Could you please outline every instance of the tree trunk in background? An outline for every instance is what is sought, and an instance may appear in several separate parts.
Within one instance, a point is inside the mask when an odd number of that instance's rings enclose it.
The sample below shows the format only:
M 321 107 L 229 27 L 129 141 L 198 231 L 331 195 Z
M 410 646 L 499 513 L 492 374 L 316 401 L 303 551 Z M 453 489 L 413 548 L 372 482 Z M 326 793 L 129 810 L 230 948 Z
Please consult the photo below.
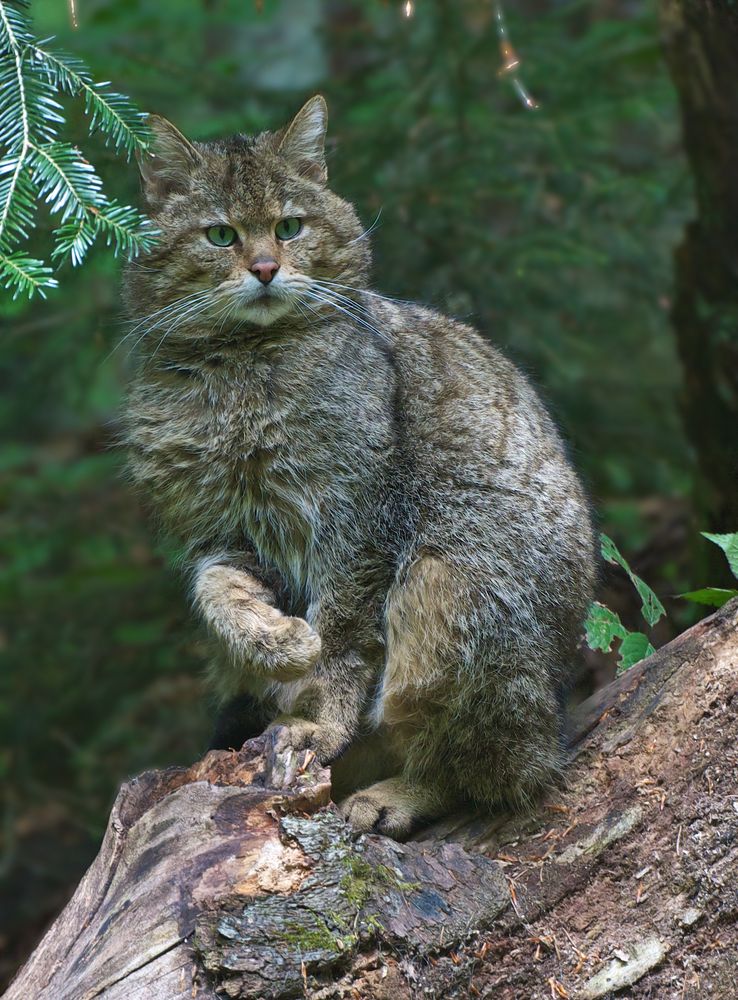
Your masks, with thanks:
M 673 321 L 684 372 L 683 410 L 686 427 L 706 482 L 706 492 L 699 502 L 712 528 L 724 531 L 738 530 L 738 6 L 728 0 L 661 0 L 664 50 L 681 106 L 684 144 L 694 177 L 698 216 L 687 227 L 683 241 L 676 253 L 676 288 Z
M 738 949 L 738 715 L 738 604 L 737 599 L 635 667 L 584 704 L 573 722 L 579 743 L 565 789 L 550 796 L 534 815 L 521 819 L 457 816 L 441 822 L 404 846 L 376 834 L 356 838 L 329 808 L 329 773 L 307 760 L 290 762 L 285 790 L 269 787 L 262 737 L 236 753 L 214 752 L 191 768 L 148 773 L 121 789 L 100 853 L 69 903 L 7 992 L 6 1000 L 210 1000 L 225 997 L 259 1000 L 402 1000 L 485 997 L 501 1000 L 597 999 L 627 988 L 629 998 L 734 1000 Z

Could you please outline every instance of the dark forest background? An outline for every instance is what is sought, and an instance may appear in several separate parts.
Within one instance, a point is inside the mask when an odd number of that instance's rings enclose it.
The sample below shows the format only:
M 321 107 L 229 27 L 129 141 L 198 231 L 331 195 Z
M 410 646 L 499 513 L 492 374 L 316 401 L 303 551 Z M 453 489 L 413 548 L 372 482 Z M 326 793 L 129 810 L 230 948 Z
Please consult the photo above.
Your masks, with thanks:
M 366 225 L 375 221 L 375 287 L 396 296 L 420 300 L 475 323 L 541 385 L 588 482 L 602 526 L 667 605 L 669 616 L 653 639 L 661 643 L 694 619 L 695 611 L 673 595 L 718 579 L 699 528 L 730 531 L 725 498 L 692 443 L 715 436 L 680 358 L 672 320 L 675 250 L 696 210 L 692 177 L 683 149 L 677 95 L 663 56 L 658 10 L 643 0 L 522 0 L 505 8 L 510 35 L 522 60 L 521 77 L 541 108 L 528 111 L 503 76 L 493 4 L 479 0 L 417 0 L 411 19 L 396 0 L 78 0 L 80 29 L 72 30 L 64 0 L 37 0 L 31 5 L 39 36 L 52 36 L 145 110 L 161 112 L 194 139 L 279 126 L 314 92 L 325 93 L 331 113 L 329 163 L 332 186 L 356 204 Z M 114 449 L 116 419 L 128 362 L 118 295 L 120 263 L 102 248 L 78 271 L 66 267 L 47 301 L 0 301 L 3 439 L 0 448 L 2 507 L 0 730 L 1 834 L 0 972 L 6 977 L 65 899 L 95 851 L 118 783 L 141 769 L 192 760 L 205 748 L 211 707 L 203 688 L 204 646 L 167 553 L 124 480 L 123 456 Z M 98 166 L 110 193 L 129 203 L 138 199 L 137 171 L 87 136 L 79 105 L 68 109 L 73 129 Z M 624 579 L 612 574 L 604 580 L 604 599 L 628 620 L 637 614 Z M 593 661 L 582 688 L 607 675 L 610 663 Z

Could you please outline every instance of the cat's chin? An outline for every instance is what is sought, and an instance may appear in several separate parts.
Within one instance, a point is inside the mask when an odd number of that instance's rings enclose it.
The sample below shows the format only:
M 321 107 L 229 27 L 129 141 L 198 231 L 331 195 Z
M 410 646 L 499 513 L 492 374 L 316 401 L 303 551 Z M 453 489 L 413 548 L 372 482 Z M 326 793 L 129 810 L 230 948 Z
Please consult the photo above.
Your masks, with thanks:
M 271 298 L 242 304 L 234 315 L 240 320 L 262 327 L 271 325 L 278 320 L 285 317 L 291 311 L 291 302 Z

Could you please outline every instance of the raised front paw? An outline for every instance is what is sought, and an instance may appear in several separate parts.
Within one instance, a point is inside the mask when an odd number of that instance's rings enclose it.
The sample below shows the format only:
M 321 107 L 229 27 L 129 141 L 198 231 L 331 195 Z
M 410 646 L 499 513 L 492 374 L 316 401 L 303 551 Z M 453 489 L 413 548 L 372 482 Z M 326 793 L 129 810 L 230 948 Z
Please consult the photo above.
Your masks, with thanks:
M 258 625 L 253 629 L 255 633 L 253 643 L 255 657 L 259 658 L 264 669 L 277 680 L 285 682 L 298 679 L 310 671 L 321 655 L 321 639 L 317 632 L 303 618 L 284 615 L 274 608 L 266 606 L 262 610 L 261 630 Z
M 321 639 L 305 619 L 284 615 L 274 604 L 274 595 L 252 575 L 230 565 L 207 565 L 198 575 L 195 585 L 195 599 L 207 623 L 226 644 L 235 661 L 279 681 L 291 681 L 300 678 L 311 670 L 321 654 Z

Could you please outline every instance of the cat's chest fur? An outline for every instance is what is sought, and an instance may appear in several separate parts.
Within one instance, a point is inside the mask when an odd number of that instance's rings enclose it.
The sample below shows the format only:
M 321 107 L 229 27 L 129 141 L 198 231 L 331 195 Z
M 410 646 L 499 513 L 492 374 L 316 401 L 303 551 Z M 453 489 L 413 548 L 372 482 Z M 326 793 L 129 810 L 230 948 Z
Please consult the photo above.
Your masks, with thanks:
M 251 363 L 206 370 L 173 369 L 138 387 L 132 409 L 135 416 L 129 429 L 135 477 L 150 487 L 165 519 L 193 551 L 238 548 L 247 540 L 265 561 L 276 566 L 301 590 L 308 588 L 315 569 L 313 557 L 328 495 L 340 486 L 325 475 L 327 464 L 319 439 L 300 417 L 306 406 L 288 377 L 277 385 L 271 365 Z

